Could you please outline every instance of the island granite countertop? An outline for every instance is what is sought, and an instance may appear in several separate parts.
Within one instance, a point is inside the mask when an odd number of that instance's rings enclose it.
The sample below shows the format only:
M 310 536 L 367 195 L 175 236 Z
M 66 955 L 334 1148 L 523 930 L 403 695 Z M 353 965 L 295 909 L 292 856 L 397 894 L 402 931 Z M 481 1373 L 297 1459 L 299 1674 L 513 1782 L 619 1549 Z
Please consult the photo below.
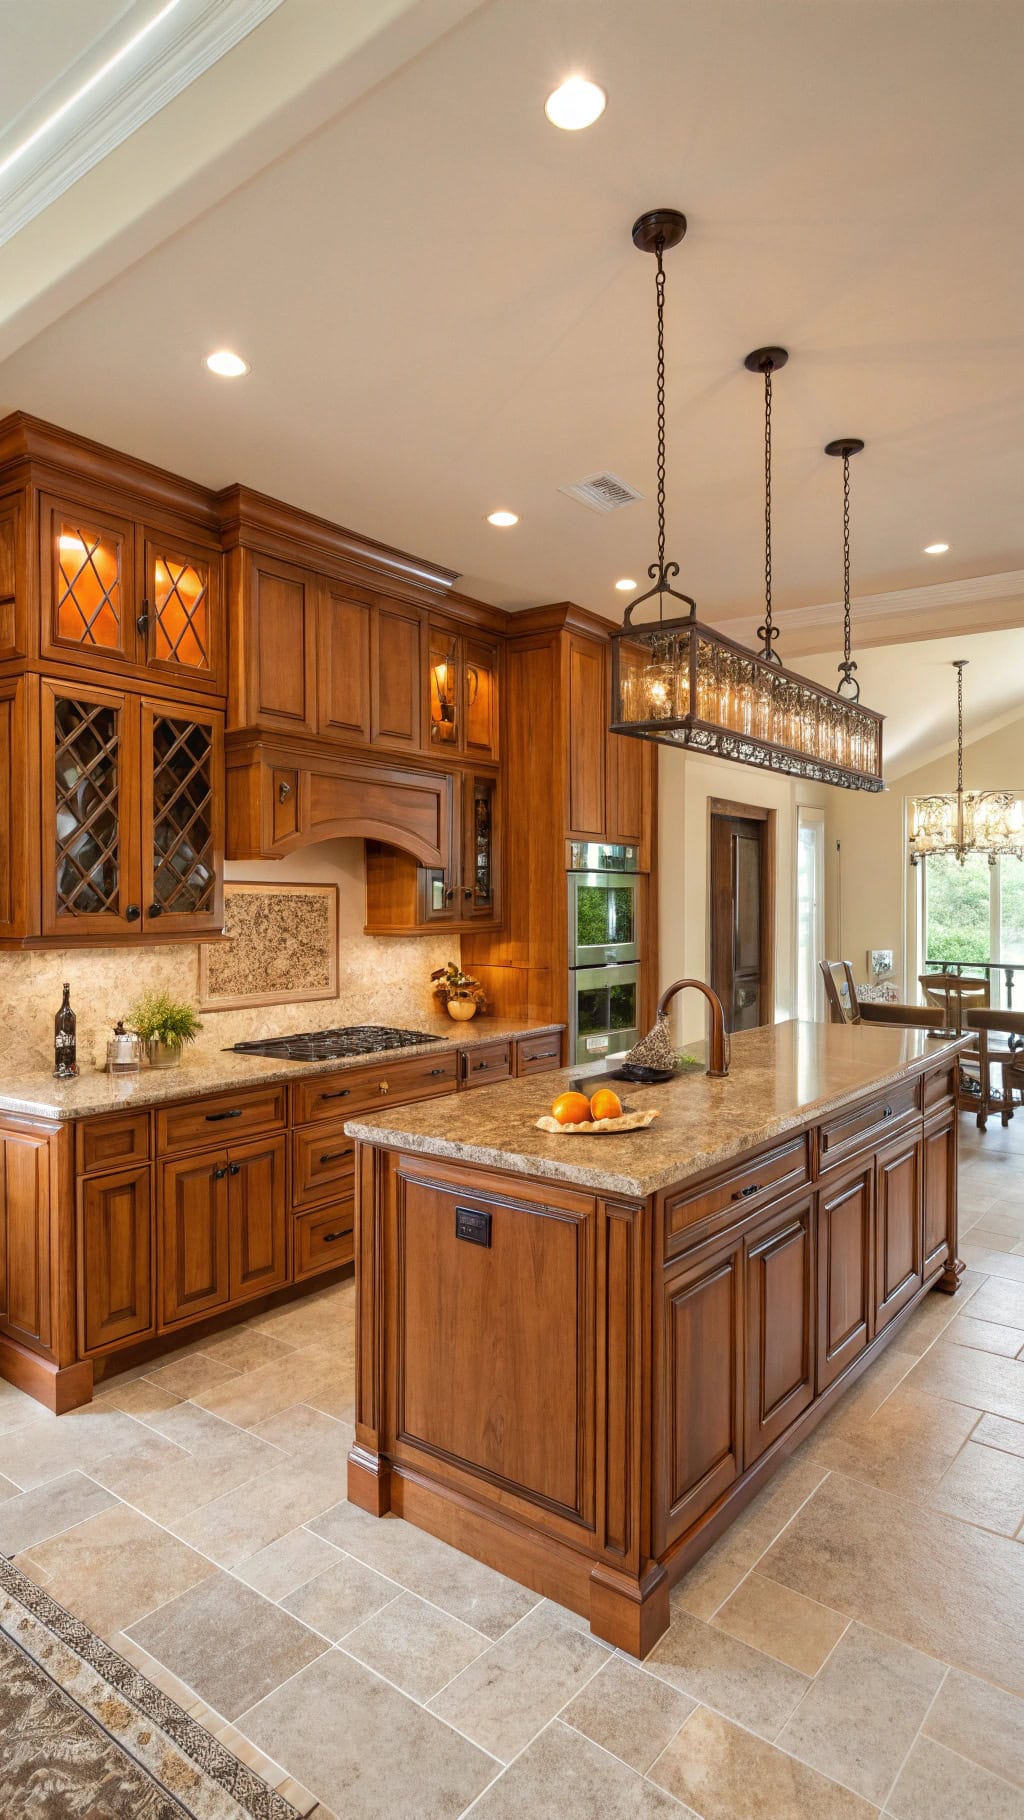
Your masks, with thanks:
M 76 1119 L 124 1109 L 139 1109 L 272 1081 L 292 1080 L 387 1062 L 394 1065 L 406 1059 L 561 1030 L 562 1024 L 483 1017 L 460 1023 L 433 1013 L 406 1017 L 402 1025 L 437 1041 L 315 1062 L 299 1062 L 211 1048 L 185 1052 L 178 1067 L 157 1070 L 144 1065 L 137 1074 L 112 1076 L 97 1068 L 84 1066 L 76 1080 L 57 1081 L 47 1072 L 24 1070 L 0 1062 L 0 1111 L 56 1120 Z
M 535 1120 L 549 1111 L 554 1098 L 585 1073 L 606 1071 L 579 1067 L 503 1083 L 486 1093 L 418 1103 L 346 1122 L 345 1133 L 363 1143 L 553 1180 L 637 1200 L 687 1179 L 870 1093 L 922 1072 L 955 1055 L 971 1038 L 931 1037 L 925 1030 L 888 1026 L 847 1026 L 789 1021 L 734 1035 L 729 1076 L 720 1079 L 689 1073 L 655 1088 L 610 1081 L 628 1106 L 661 1113 L 651 1128 L 627 1133 L 573 1136 L 538 1131 Z

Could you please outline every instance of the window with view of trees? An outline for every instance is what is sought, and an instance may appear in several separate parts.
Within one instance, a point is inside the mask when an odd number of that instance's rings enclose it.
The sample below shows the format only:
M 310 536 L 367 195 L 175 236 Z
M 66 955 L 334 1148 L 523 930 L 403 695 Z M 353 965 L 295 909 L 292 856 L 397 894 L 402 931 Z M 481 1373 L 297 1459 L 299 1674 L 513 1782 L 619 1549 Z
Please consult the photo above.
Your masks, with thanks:
M 954 962 L 969 971 L 981 963 L 1024 966 L 1024 861 L 1003 857 L 993 867 L 980 855 L 970 855 L 962 866 L 952 855 L 932 855 L 921 868 L 924 899 L 925 959 L 929 966 Z M 992 978 L 993 1004 L 1007 1004 L 1006 977 L 999 975 Z M 1024 970 L 1016 977 L 1015 1009 L 1024 1004 Z

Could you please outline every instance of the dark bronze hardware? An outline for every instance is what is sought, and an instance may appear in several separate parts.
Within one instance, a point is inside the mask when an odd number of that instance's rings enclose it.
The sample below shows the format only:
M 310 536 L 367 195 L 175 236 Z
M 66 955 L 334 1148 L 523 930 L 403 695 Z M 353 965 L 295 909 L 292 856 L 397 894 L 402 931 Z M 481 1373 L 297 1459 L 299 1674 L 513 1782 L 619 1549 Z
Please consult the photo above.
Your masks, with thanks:
M 439 1067 L 435 1067 L 428 1071 L 430 1077 L 442 1076 L 446 1073 L 446 1069 Z
M 286 781 L 282 781 L 279 785 L 278 793 L 280 802 L 283 803 L 288 800 L 292 793 L 292 785 Z
M 537 1052 L 531 1057 L 527 1055 L 526 1060 L 545 1059 L 551 1059 L 557 1057 L 558 1053 L 558 1049 L 539 1052 Z
M 348 1236 L 344 1231 L 325 1233 L 323 1236 L 324 1242 L 334 1242 Z
M 141 604 L 141 611 L 137 618 L 136 624 L 138 632 L 144 635 L 148 632 L 150 624 L 150 603 L 144 599 Z
M 348 1097 L 351 1090 L 345 1089 L 343 1090 L 338 1090 L 328 1093 L 321 1093 L 319 1097 L 324 1101 L 340 1097 Z
M 140 907 L 131 903 L 125 910 L 125 919 L 130 922 L 138 920 L 140 916 Z
M 147 909 L 147 917 L 153 919 L 162 915 L 162 907 L 153 902 Z
M 755 1183 L 733 1193 L 732 1198 L 734 1201 L 742 1198 L 746 1198 L 757 1193 L 761 1192 L 764 1185 L 759 1183 Z
M 454 897 L 455 893 L 455 886 L 449 886 L 445 892 L 445 902 L 450 903 Z
M 322 1166 L 336 1160 L 341 1160 L 351 1154 L 351 1148 L 344 1151 L 332 1153 L 325 1153 L 320 1156 L 320 1165 Z
M 884 1107 L 882 1116 L 887 1119 L 893 1117 L 893 1107 L 888 1104 Z
M 217 1180 L 222 1179 L 227 1173 L 227 1169 L 222 1167 L 213 1170 L 213 1178 Z
M 204 1115 L 207 1122 L 217 1122 L 242 1116 L 242 1108 L 233 1109 L 220 1111 L 210 1114 Z
M 241 1171 L 241 1166 L 237 1163 L 231 1163 L 229 1166 L 229 1173 L 234 1176 L 239 1174 Z

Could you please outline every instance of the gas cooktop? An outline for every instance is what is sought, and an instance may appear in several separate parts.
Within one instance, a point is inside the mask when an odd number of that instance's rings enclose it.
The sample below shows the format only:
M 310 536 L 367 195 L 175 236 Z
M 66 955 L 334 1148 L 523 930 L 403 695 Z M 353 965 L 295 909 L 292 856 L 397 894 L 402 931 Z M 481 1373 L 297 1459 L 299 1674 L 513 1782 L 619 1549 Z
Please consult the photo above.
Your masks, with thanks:
M 399 1049 L 442 1041 L 438 1036 L 393 1027 L 355 1026 L 335 1028 L 237 1043 L 230 1048 L 234 1052 L 304 1062 L 350 1057 L 374 1052 Z

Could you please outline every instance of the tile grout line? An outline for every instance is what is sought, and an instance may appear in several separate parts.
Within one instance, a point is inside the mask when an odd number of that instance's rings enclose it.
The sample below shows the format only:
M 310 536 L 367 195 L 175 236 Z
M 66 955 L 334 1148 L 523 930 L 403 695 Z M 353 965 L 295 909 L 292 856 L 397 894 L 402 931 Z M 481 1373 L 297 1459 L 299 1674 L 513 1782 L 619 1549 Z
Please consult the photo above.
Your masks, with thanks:
M 950 1673 L 948 1664 L 933 1695 L 930 1700 L 905 1754 L 898 1767 L 879 1806 L 881 1815 L 885 1814 L 900 1778 L 918 1741 L 922 1735 L 924 1726 Z
M 706 1620 L 700 1620 L 711 1625 L 714 1619 L 723 1608 L 736 1594 L 785 1532 L 789 1526 L 806 1506 L 818 1493 L 831 1475 L 832 1469 L 826 1468 L 820 1481 L 806 1496 L 770 1540 L 747 1569 L 735 1587 L 717 1605 Z M 729 1535 L 727 1529 L 722 1537 Z

